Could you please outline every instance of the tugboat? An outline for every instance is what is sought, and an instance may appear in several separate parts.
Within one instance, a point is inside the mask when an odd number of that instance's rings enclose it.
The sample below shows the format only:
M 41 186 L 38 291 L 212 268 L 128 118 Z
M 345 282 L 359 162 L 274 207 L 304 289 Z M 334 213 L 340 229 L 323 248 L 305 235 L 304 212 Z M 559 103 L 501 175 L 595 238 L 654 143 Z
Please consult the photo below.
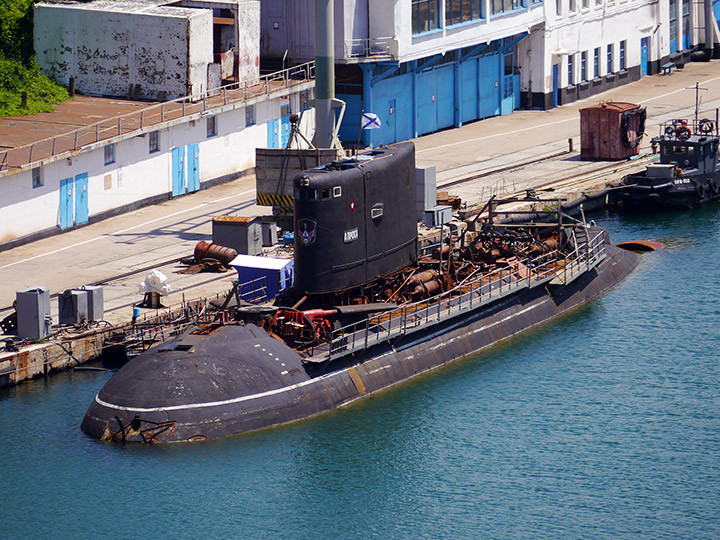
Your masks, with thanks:
M 720 199 L 720 165 L 718 161 L 718 153 L 719 141 L 717 121 L 704 118 L 690 121 L 681 119 L 663 123 L 660 127 L 660 135 L 652 139 L 652 143 L 659 146 L 660 156 L 659 162 L 648 166 L 645 171 L 626 176 L 621 184 L 620 200 L 625 208 L 636 210 L 650 210 L 678 208 L 693 208 L 705 205 Z
M 295 244 L 294 249 L 295 281 L 272 302 L 255 305 L 244 303 L 241 291 L 264 288 L 234 285 L 234 307 L 227 299 L 211 321 L 205 321 L 135 357 L 120 369 L 94 397 L 80 428 L 97 439 L 122 442 L 181 442 L 228 436 L 291 422 L 335 409 L 479 351 L 585 303 L 619 282 L 637 265 L 638 255 L 612 245 L 605 230 L 563 216 L 558 201 L 537 201 L 535 212 L 521 211 L 500 203 L 519 203 L 516 199 L 488 203 L 488 220 L 452 221 L 435 228 L 417 227 L 415 165 L 413 143 L 401 143 L 298 174 L 294 180 Z M 275 282 L 263 290 L 278 290 Z

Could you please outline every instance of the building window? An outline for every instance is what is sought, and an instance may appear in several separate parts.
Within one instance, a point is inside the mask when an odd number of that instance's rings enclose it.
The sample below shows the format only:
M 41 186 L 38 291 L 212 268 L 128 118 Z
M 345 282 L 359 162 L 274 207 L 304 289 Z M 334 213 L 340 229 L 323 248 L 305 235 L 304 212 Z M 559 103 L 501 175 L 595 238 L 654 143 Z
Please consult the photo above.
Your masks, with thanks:
M 491 14 L 494 15 L 510 12 L 517 9 L 523 8 L 527 6 L 527 0 L 490 0 L 491 4 Z
M 608 44 L 607 47 L 607 74 L 611 74 L 614 72 L 613 65 L 614 60 L 613 57 L 613 44 Z
M 41 169 L 40 167 L 36 167 L 32 169 L 32 187 L 35 188 L 43 186 L 43 182 L 42 178 Z
M 149 134 L 149 153 L 154 153 L 160 151 L 159 142 L 159 131 L 154 131 Z
M 569 12 L 572 13 L 576 11 L 576 0 L 569 0 Z
M 446 26 L 458 24 L 482 18 L 481 9 L 482 4 L 480 0 L 445 0 L 445 22 Z
M 677 9 L 677 0 L 669 0 L 669 29 L 670 49 L 670 53 L 673 54 L 677 52 L 678 48 L 678 32 Z
M 110 144 L 104 147 L 104 164 L 107 165 L 111 164 L 115 162 L 115 144 Z
M 582 9 L 587 10 L 585 9 L 589 9 L 589 0 L 582 0 Z
M 594 58 L 593 73 L 593 77 L 596 78 L 600 77 L 600 67 L 599 69 L 600 61 L 600 49 L 599 47 L 594 49 Z
M 595 0 L 595 5 L 597 6 L 601 6 L 603 1 L 604 0 Z
M 207 119 L 207 138 L 217 135 L 216 116 L 212 115 L 214 116 L 208 116 Z
M 246 127 L 249 126 L 255 125 L 254 105 L 247 105 L 246 108 Z
M 439 0 L 412 0 L 412 34 L 418 34 L 438 29 L 439 25 Z
M 619 70 L 623 72 L 626 68 L 626 41 L 624 40 L 620 42 L 619 53 Z
M 581 54 L 581 80 L 582 82 L 587 81 L 587 53 L 588 52 L 584 51 Z
M 556 0 L 556 14 L 557 16 L 561 16 L 562 14 L 562 9 L 563 1 L 565 0 Z
M 569 54 L 571 55 L 568 55 L 568 86 L 570 86 L 574 85 L 574 63 L 573 54 Z

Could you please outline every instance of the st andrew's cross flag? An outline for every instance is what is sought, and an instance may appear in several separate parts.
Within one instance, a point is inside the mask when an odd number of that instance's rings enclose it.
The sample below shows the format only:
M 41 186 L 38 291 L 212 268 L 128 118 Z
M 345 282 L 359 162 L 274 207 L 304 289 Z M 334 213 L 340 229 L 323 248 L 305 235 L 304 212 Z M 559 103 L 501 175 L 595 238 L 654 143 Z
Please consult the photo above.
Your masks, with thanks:
M 376 129 L 381 127 L 381 122 L 379 118 L 376 114 L 372 113 L 363 113 L 361 121 L 361 129 Z

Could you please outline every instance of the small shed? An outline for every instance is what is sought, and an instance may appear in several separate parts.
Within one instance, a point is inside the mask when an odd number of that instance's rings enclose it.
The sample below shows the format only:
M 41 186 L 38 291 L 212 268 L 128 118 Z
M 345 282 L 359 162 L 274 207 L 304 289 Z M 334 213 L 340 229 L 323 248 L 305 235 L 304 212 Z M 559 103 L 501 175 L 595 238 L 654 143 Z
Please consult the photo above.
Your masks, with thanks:
M 279 292 L 293 285 L 294 281 L 294 260 L 245 255 L 240 254 L 229 264 L 238 271 L 239 294 L 241 298 L 246 301 L 269 299 L 275 298 Z
M 609 102 L 580 109 L 581 131 L 581 160 L 622 160 L 638 154 L 645 127 L 646 109 L 636 104 L 616 102 Z

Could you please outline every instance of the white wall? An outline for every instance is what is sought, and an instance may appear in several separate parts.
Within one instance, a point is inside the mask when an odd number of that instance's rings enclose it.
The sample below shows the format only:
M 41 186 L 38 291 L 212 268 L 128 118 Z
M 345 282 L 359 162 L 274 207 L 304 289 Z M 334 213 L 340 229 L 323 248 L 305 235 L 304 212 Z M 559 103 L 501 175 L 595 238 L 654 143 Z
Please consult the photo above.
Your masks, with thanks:
M 288 97 L 254 101 L 256 125 L 246 126 L 246 107 L 237 105 L 206 112 L 204 116 L 172 121 L 158 127 L 160 152 L 150 154 L 149 149 L 149 129 L 144 133 L 115 139 L 115 164 L 104 165 L 104 144 L 93 145 L 73 156 L 47 160 L 41 168 L 43 186 L 32 188 L 32 169 L 27 169 L 0 177 L 0 242 L 6 242 L 25 236 L 59 227 L 60 195 L 60 181 L 84 173 L 88 173 L 88 208 L 90 218 L 124 206 L 133 205 L 146 199 L 171 197 L 172 189 L 172 149 L 194 143 L 199 143 L 199 173 L 201 185 L 221 177 L 251 171 L 255 164 L 255 148 L 266 146 L 268 122 L 279 118 L 281 107 L 289 103 L 292 111 L 299 111 L 299 93 L 303 86 Z M 314 115 L 310 109 L 303 114 L 300 129 L 310 140 L 314 131 Z M 207 114 L 216 114 L 217 136 L 207 137 Z
M 669 53 L 669 48 L 660 46 L 662 36 L 667 30 L 667 25 L 661 26 L 659 31 L 655 32 L 657 22 L 656 5 L 655 0 L 617 0 L 610 2 L 606 0 L 599 4 L 594 0 L 589 0 L 588 9 L 581 9 L 582 0 L 576 0 L 577 8 L 574 12 L 568 12 L 568 0 L 562 0 L 563 12 L 557 16 L 554 1 L 545 3 L 548 11 L 546 25 L 542 55 L 545 75 L 542 88 L 533 87 L 535 91 L 548 92 L 552 90 L 552 64 L 560 64 L 560 87 L 566 87 L 568 83 L 568 55 L 572 53 L 574 60 L 574 78 L 576 85 L 580 80 L 581 52 L 587 51 L 588 73 L 588 80 L 593 80 L 594 52 L 595 47 L 600 47 L 600 77 L 607 76 L 607 45 L 613 43 L 613 72 L 619 71 L 619 60 L 620 42 L 626 40 L 626 68 L 640 65 L 641 56 L 640 42 L 643 37 L 649 37 L 649 62 Z
M 108 4 L 37 4 L 34 9 L 35 23 L 34 44 L 38 63 L 42 70 L 61 84 L 68 85 L 70 77 L 76 77 L 76 90 L 89 95 L 128 96 L 129 84 L 141 84 L 141 98 L 157 99 L 159 92 L 164 89 L 167 99 L 186 96 L 189 82 L 198 89 L 207 80 L 207 64 L 213 61 L 212 50 L 212 11 L 170 7 L 154 7 L 145 5 L 143 9 L 120 2 L 117 10 L 103 9 Z M 192 68 L 188 82 L 188 60 Z M 188 38 L 191 43 L 188 59 Z

